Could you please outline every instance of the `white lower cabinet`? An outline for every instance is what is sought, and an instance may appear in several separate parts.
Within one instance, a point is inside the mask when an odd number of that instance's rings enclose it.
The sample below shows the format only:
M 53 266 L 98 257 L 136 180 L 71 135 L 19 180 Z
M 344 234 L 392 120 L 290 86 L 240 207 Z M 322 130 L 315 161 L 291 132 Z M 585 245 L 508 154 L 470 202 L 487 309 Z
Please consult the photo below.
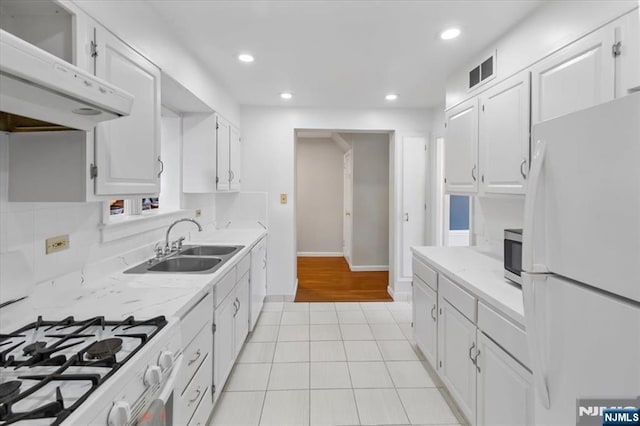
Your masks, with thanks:
M 422 260 L 414 257 L 413 298 L 413 324 L 416 343 L 428 361 L 435 370 L 460 409 L 471 425 L 496 426 L 535 425 L 533 406 L 534 400 L 532 374 L 526 366 L 528 362 L 524 331 L 476 296 L 425 264 Z
M 437 320 L 438 316 L 437 307 L 437 293 L 430 288 L 423 280 L 414 274 L 413 283 L 413 301 L 414 305 L 413 316 L 414 334 L 416 343 L 429 362 L 433 365 L 436 365 L 437 357 Z
M 235 285 L 226 296 L 219 294 L 217 300 L 222 299 L 215 308 L 214 321 L 215 326 L 214 343 L 214 402 L 216 401 L 233 367 L 235 361 L 243 345 L 248 334 L 249 324 L 249 271 L 247 263 L 248 257 L 240 260 L 237 266 L 221 279 L 216 286 L 216 292 L 225 292 L 225 286 L 231 279 L 236 280 Z M 241 275 L 237 280 L 236 275 Z
M 249 331 L 252 331 L 256 324 L 258 318 L 263 306 L 266 295 L 266 275 L 267 271 L 266 244 L 266 238 L 262 238 L 251 251 L 250 282 L 250 305 L 251 303 L 249 322 Z
M 477 338 L 477 346 L 478 350 L 476 358 L 477 368 L 477 402 L 476 425 L 481 426 L 501 426 L 534 425 L 532 374 L 512 357 L 478 329 Z
M 438 372 L 445 385 L 456 401 L 463 414 L 470 420 L 474 419 L 476 404 L 476 367 L 474 361 L 476 350 L 476 326 L 463 315 L 445 299 L 441 295 L 438 300 L 439 306 L 438 337 Z

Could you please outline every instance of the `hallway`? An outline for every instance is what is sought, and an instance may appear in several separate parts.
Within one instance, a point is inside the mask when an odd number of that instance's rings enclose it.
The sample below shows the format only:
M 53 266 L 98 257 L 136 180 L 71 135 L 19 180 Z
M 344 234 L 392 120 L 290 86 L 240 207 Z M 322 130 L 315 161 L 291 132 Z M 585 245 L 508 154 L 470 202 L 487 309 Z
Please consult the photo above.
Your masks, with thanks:
M 388 281 L 388 271 L 364 272 L 351 272 L 347 263 L 343 257 L 297 257 L 298 273 L 298 287 L 295 302 L 324 302 L 371 301 L 393 301 L 387 291 Z

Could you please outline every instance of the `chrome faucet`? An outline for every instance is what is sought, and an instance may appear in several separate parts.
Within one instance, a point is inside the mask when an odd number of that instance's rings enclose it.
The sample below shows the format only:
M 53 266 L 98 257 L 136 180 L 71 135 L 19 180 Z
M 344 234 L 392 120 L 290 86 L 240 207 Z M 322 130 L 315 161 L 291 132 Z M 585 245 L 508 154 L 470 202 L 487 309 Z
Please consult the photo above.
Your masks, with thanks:
M 183 218 L 177 220 L 170 225 L 166 232 L 164 251 L 165 254 L 169 254 L 172 250 L 172 248 L 169 243 L 169 236 L 172 229 L 175 225 L 181 222 L 191 222 L 198 226 L 198 231 L 201 232 L 203 227 L 194 219 L 188 218 Z M 177 244 L 176 249 L 177 250 L 181 249 L 182 241 L 185 239 L 182 237 L 175 243 Z

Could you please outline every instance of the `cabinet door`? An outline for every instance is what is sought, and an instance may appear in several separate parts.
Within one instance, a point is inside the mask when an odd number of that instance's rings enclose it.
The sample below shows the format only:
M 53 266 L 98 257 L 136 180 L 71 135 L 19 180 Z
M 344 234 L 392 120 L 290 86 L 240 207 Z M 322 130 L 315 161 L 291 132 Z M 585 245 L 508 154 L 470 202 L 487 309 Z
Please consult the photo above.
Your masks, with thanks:
M 216 388 L 215 397 L 219 395 L 233 366 L 236 354 L 235 349 L 234 335 L 235 315 L 236 308 L 235 301 L 235 296 L 232 291 L 216 309 L 214 313 L 216 329 L 214 336 L 214 383 Z
M 593 106 L 614 99 L 614 92 L 615 61 L 611 50 L 615 40 L 614 31 L 611 27 L 607 26 L 569 45 L 532 67 L 532 124 Z
M 250 308 L 249 287 L 249 273 L 246 273 L 236 285 L 235 296 L 237 303 L 237 311 L 235 317 L 235 335 L 234 339 L 235 345 L 235 356 L 237 356 L 242 348 L 243 345 L 248 334 L 249 326 L 249 312 Z
M 513 358 L 482 333 L 478 331 L 477 382 L 477 426 L 510 425 L 534 425 L 534 415 L 533 406 L 534 398 L 532 380 L 532 374 Z
M 445 188 L 448 193 L 476 193 L 478 188 L 477 152 L 478 138 L 478 101 L 476 97 L 450 110 L 446 114 L 445 161 Z
M 475 416 L 476 390 L 476 367 L 473 361 L 476 353 L 476 327 L 447 301 L 440 296 L 438 302 L 439 308 L 438 331 L 438 371 L 444 383 L 462 411 L 469 420 L 473 420 Z
M 426 171 L 426 138 L 422 136 L 402 137 L 403 162 L 402 167 L 402 202 L 403 206 L 402 217 L 402 262 L 401 277 L 411 278 L 412 274 L 412 246 L 424 246 L 426 238 Z
M 217 139 L 217 191 L 229 191 L 230 187 L 230 125 L 226 120 L 219 116 L 217 116 L 217 129 L 216 131 Z
M 183 191 L 189 193 L 212 193 L 216 191 L 216 118 L 214 114 L 189 114 L 183 116 Z
M 530 97 L 529 72 L 523 72 L 487 90 L 480 98 L 479 129 L 480 170 L 482 191 L 486 193 L 499 193 L 524 194 L 526 174 L 528 170 L 529 152 L 530 106 Z
M 436 360 L 437 338 L 437 320 L 438 316 L 437 307 L 437 294 L 425 283 L 418 276 L 413 275 L 413 323 L 415 340 L 418 346 L 433 367 L 437 368 Z
M 266 292 L 266 240 L 262 239 L 251 251 L 250 291 L 251 305 L 249 326 L 250 324 L 250 330 L 253 330 L 262 309 Z
M 619 56 L 615 58 L 617 62 L 616 69 L 616 97 L 625 96 L 631 91 L 640 91 L 640 11 L 634 10 L 621 18 L 614 23 L 616 34 L 616 42 L 621 42 Z
M 239 191 L 241 186 L 242 164 L 241 139 L 239 130 L 231 125 L 230 130 L 230 191 Z
M 102 27 L 96 27 L 97 52 L 96 61 L 96 75 L 134 95 L 135 99 L 130 116 L 98 124 L 96 128 L 96 162 L 98 169 L 95 185 L 96 195 L 143 194 L 157 194 L 160 189 L 160 175 L 162 168 L 160 157 L 160 72 L 158 68 Z

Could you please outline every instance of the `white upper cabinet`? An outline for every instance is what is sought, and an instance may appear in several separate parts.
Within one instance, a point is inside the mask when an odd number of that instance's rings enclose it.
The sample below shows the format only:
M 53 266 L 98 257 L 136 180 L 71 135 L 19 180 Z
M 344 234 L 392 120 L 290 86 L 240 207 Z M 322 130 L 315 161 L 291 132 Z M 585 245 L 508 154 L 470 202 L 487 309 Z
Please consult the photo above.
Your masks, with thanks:
M 216 191 L 216 118 L 215 114 L 187 114 L 183 116 L 183 191 L 186 193 L 212 193 Z
M 606 26 L 573 43 L 557 52 L 548 58 L 538 63 L 531 68 L 532 80 L 532 124 L 593 106 L 613 99 L 615 94 L 615 59 L 612 53 L 612 48 L 615 42 L 615 32 L 611 26 Z
M 230 137 L 229 144 L 230 142 L 229 157 L 229 169 L 230 173 L 229 188 L 232 191 L 240 191 L 242 171 L 241 144 L 240 131 L 232 125 L 230 128 Z
M 483 93 L 480 98 L 479 140 L 481 193 L 497 193 L 524 194 L 529 158 L 530 103 L 529 86 L 529 72 L 523 72 L 500 83 Z
M 614 23 L 616 34 L 616 43 L 620 43 L 616 60 L 616 97 L 627 95 L 631 91 L 640 91 L 640 12 L 636 10 L 624 16 Z
M 478 98 L 473 98 L 446 112 L 445 165 L 445 185 L 447 193 L 461 193 L 472 194 L 478 191 L 478 163 L 477 158 L 478 136 Z
M 109 122 L 99 124 L 96 128 L 96 158 L 98 169 L 95 189 L 97 195 L 138 194 L 151 194 L 158 193 L 160 189 L 160 176 L 163 167 L 160 156 L 160 121 L 161 113 L 160 90 L 160 72 L 158 68 L 102 27 L 98 26 L 96 30 L 96 75 L 131 93 L 135 98 L 131 115 Z
M 231 137 L 231 126 L 229 122 L 220 116 L 217 116 L 217 128 L 216 132 L 217 138 L 217 191 L 229 191 L 231 188 L 231 180 L 230 159 L 231 149 L 230 145 Z

